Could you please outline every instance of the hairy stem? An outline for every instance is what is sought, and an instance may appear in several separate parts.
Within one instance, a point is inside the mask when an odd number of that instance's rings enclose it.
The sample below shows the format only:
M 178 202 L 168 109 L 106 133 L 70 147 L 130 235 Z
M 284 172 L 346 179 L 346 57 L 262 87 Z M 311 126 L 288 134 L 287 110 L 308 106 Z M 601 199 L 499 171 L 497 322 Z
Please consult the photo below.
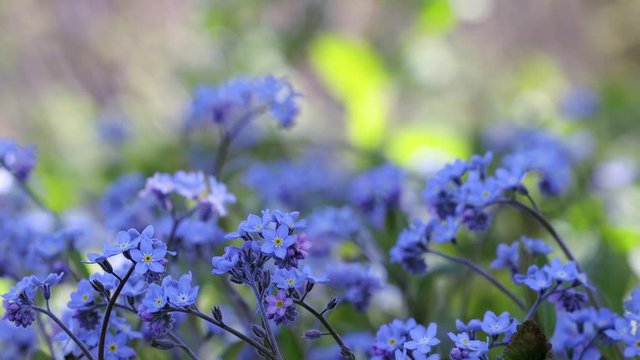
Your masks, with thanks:
M 192 360 L 200 360 L 200 359 L 195 352 L 180 339 L 176 334 L 171 331 L 168 331 L 167 334 L 174 342 L 176 342 L 177 346 L 184 350 L 187 354 Z
M 133 263 L 114 292 L 109 301 L 106 308 L 102 324 L 99 341 L 98 350 L 98 356 L 99 360 L 104 360 L 104 356 L 106 336 L 108 331 L 108 326 L 111 313 L 114 306 L 116 302 L 118 297 L 124 286 L 132 274 L 135 268 L 135 263 Z
M 540 305 L 552 294 L 553 294 L 560 284 L 558 282 L 554 287 L 550 289 L 546 292 L 539 294 L 537 298 L 532 306 L 528 312 L 523 322 L 532 319 Z
M 219 327 L 237 337 L 248 344 L 252 346 L 259 351 L 260 354 L 271 360 L 276 360 L 271 351 L 261 344 L 238 331 L 230 327 L 223 322 L 218 321 L 211 317 L 203 313 L 196 309 L 181 309 L 175 308 L 170 311 L 177 312 L 181 312 L 197 316 L 206 321 L 214 325 Z
M 43 322 L 42 321 L 40 314 L 38 314 L 37 321 L 37 325 L 40 332 L 46 344 L 52 358 L 56 357 L 55 356 L 53 346 L 51 340 L 51 339 L 47 333 Z M 47 301 L 47 310 L 50 311 L 49 307 Z
M 346 346 L 341 338 L 337 332 L 326 319 L 322 314 L 317 312 L 314 308 L 309 305 L 302 300 L 294 300 L 294 303 L 301 306 L 318 319 L 333 338 L 340 348 L 350 354 L 351 350 Z
M 46 309 L 35 306 L 33 306 L 34 311 L 36 311 L 46 315 L 54 321 L 74 342 L 81 350 L 88 360 L 95 360 L 91 353 L 87 348 L 82 341 L 80 341 L 66 325 L 50 311 Z
M 264 328 L 267 333 L 271 346 L 275 353 L 277 360 L 283 360 L 273 331 L 270 326 L 266 310 L 264 306 L 263 295 L 258 290 L 257 286 L 252 278 L 250 284 L 254 292 L 257 302 L 258 309 L 261 315 L 262 320 Z
M 511 299 L 520 309 L 525 310 L 525 306 L 520 299 L 516 296 L 494 277 L 478 265 L 464 258 L 454 256 L 439 252 L 435 250 L 429 249 L 427 252 L 438 256 L 453 262 L 455 262 L 466 266 L 480 275 L 486 279 L 493 284 L 497 288 Z
M 516 200 L 510 199 L 499 199 L 494 201 L 487 206 L 494 204 L 507 204 L 532 217 L 542 225 L 552 237 L 562 250 L 565 255 L 568 259 L 576 264 L 576 269 L 582 273 L 582 269 L 572 253 L 566 244 L 548 220 L 539 212 Z M 584 287 L 592 303 L 597 310 L 602 306 L 594 293 L 589 287 Z

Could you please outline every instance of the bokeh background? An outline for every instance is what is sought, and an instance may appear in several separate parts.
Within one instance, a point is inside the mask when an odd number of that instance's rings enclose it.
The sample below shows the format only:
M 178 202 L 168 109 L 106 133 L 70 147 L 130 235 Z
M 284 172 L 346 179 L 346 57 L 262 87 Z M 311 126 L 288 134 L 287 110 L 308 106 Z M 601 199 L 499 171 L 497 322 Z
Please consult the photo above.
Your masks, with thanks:
M 517 0 L 417 0 L 159 1 L 0 1 L 0 137 L 13 137 L 23 144 L 37 144 L 39 161 L 34 177 L 34 186 L 55 210 L 77 209 L 98 198 L 110 181 L 128 171 L 172 171 L 188 162 L 183 131 L 192 91 L 198 84 L 216 84 L 232 76 L 273 74 L 288 78 L 302 94 L 300 118 L 295 128 L 273 136 L 273 129 L 261 129 L 275 142 L 292 148 L 308 144 L 330 144 L 367 158 L 360 166 L 387 158 L 422 179 L 448 161 L 484 150 L 506 124 L 547 130 L 565 141 L 581 159 L 570 193 L 540 203 L 584 263 L 595 283 L 605 289 L 606 302 L 617 311 L 640 274 L 640 78 L 640 2 L 632 0 Z M 486 236 L 492 240 L 476 251 L 489 260 L 494 254 L 494 243 L 518 235 L 518 226 L 534 226 L 512 213 L 511 226 L 495 228 Z M 410 310 L 411 314 L 432 321 L 444 306 L 464 300 L 442 298 L 427 311 Z M 371 331 L 398 312 L 372 316 Z M 494 300 L 480 297 L 473 315 Z M 285 157 L 267 142 L 271 158 Z M 208 149 L 205 138 L 200 155 Z M 248 212 L 260 210 L 247 204 Z

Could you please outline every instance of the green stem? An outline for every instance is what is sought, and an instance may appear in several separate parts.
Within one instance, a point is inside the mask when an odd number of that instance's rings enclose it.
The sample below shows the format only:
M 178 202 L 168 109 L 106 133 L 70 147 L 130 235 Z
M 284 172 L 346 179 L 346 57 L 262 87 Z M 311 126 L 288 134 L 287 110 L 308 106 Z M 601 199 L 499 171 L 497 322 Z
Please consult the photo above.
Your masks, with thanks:
M 427 252 L 438 256 L 453 262 L 455 262 L 466 266 L 480 275 L 486 279 L 490 282 L 511 299 L 514 301 L 514 302 L 520 309 L 525 310 L 525 306 L 520 299 L 516 296 L 501 283 L 490 274 L 478 265 L 472 262 L 467 259 L 454 256 L 439 252 L 435 250 L 429 249 Z

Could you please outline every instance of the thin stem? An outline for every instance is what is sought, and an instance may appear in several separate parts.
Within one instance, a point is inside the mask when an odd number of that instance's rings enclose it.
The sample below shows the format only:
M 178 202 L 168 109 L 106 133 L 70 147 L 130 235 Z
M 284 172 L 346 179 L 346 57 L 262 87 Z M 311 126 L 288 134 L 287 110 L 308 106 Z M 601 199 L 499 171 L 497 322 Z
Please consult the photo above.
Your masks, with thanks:
M 307 311 L 313 315 L 319 320 L 334 339 L 341 349 L 345 350 L 346 352 L 351 353 L 351 350 L 346 346 L 341 338 L 337 332 L 330 324 L 322 314 L 317 312 L 315 309 L 303 301 L 301 300 L 294 300 L 294 303 L 301 306 L 307 310 Z
M 176 334 L 171 331 L 168 331 L 167 334 L 172 340 L 176 342 L 177 346 L 183 349 L 189 356 L 192 360 L 200 360 L 196 353 L 180 339 Z
M 214 166 L 213 175 L 217 178 L 219 178 L 223 167 L 225 163 L 231 142 L 232 139 L 230 135 L 226 133 L 223 133 L 220 145 L 216 154 L 215 162 Z
M 259 343 L 238 331 L 230 327 L 223 322 L 220 322 L 196 309 L 181 309 L 175 308 L 170 311 L 177 312 L 181 312 L 194 315 L 208 322 L 219 327 L 237 337 L 252 346 L 256 349 L 264 356 L 271 360 L 275 360 L 275 357 L 271 353 L 271 351 Z
M 523 322 L 532 319 L 540 305 L 552 294 L 553 294 L 560 284 L 561 283 L 556 283 L 556 285 L 551 289 L 550 290 L 539 295 L 530 309 L 525 318 Z
M 118 297 L 124 286 L 132 274 L 135 268 L 135 263 L 132 263 L 129 269 L 123 278 L 119 283 L 118 286 L 112 296 L 107 305 L 104 316 L 101 329 L 98 348 L 98 356 L 99 360 L 104 360 L 105 343 L 106 339 L 106 335 L 108 331 L 108 326 L 111 313 L 114 306 L 116 302 Z
M 38 314 L 37 325 L 40 331 L 49 350 L 50 354 L 52 358 L 56 358 L 55 357 L 53 346 L 51 342 L 51 339 L 47 333 L 41 318 L 40 314 Z M 47 309 L 50 311 L 48 308 L 48 302 L 47 305 Z
M 277 360 L 282 360 L 282 357 L 274 334 L 269 323 L 266 310 L 264 306 L 263 296 L 260 293 L 252 277 L 250 277 L 250 285 L 254 292 L 257 301 L 257 305 L 262 319 L 263 325 L 268 336 L 271 346 L 275 353 Z
M 541 213 L 541 212 L 537 204 L 533 198 L 529 193 L 530 192 L 526 192 L 524 195 L 528 200 L 532 206 L 535 212 L 536 211 L 537 213 Z
M 439 252 L 435 250 L 429 249 L 427 252 L 457 263 L 464 265 L 471 269 L 486 279 L 490 282 L 511 299 L 515 302 L 520 309 L 525 310 L 525 306 L 519 298 L 517 297 L 501 283 L 490 274 L 483 269 L 478 265 L 464 258 L 454 256 Z
M 42 313 L 46 315 L 54 321 L 76 344 L 81 350 L 88 360 L 93 360 L 95 359 L 85 345 L 73 333 L 64 323 L 51 312 L 46 309 L 35 306 L 32 306 L 33 310 Z
M 227 279 L 226 277 L 222 277 L 222 283 L 226 292 L 227 292 L 231 300 L 233 305 L 242 315 L 250 323 L 253 316 L 252 312 L 244 299 Z
M 524 204 L 516 200 L 510 199 L 498 199 L 491 202 L 488 206 L 494 204 L 505 204 L 509 205 L 526 214 L 531 216 L 539 222 L 547 231 L 551 235 L 562 250 L 566 257 L 570 260 L 575 262 L 575 258 L 566 244 L 562 239 L 554 228 L 540 213 Z M 578 263 L 576 262 L 577 269 L 581 272 L 581 270 Z
M 510 199 L 498 199 L 487 205 L 488 206 L 495 204 L 507 204 L 532 217 L 536 220 L 543 226 L 556 242 L 562 250 L 565 255 L 568 259 L 576 264 L 576 268 L 580 273 L 582 270 L 571 251 L 552 225 L 546 220 L 542 214 L 522 203 L 516 200 Z M 584 287 L 591 301 L 596 309 L 599 309 L 601 306 L 599 301 L 592 290 L 588 287 Z

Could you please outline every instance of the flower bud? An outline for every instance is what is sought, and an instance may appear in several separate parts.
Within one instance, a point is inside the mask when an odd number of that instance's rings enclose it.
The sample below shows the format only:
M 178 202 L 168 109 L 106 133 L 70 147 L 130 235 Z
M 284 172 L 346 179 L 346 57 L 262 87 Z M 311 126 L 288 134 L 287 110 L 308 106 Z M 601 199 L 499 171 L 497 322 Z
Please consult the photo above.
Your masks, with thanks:
M 336 298 L 334 297 L 332 297 L 328 303 L 327 305 L 327 309 L 330 310 L 334 309 L 337 305 L 338 303 Z
M 259 338 L 265 338 L 266 336 L 266 331 L 261 327 L 255 324 L 252 324 L 251 329 L 254 334 Z
M 165 350 L 169 350 L 174 348 L 175 347 L 175 343 L 165 340 L 154 338 L 151 342 L 151 346 L 158 349 Z
M 321 331 L 315 329 L 312 329 L 305 331 L 303 335 L 303 338 L 307 340 L 315 340 L 319 338 L 323 335 Z
M 222 314 L 221 310 L 218 306 L 214 306 L 212 310 L 212 314 L 214 319 L 219 322 L 222 322 Z

